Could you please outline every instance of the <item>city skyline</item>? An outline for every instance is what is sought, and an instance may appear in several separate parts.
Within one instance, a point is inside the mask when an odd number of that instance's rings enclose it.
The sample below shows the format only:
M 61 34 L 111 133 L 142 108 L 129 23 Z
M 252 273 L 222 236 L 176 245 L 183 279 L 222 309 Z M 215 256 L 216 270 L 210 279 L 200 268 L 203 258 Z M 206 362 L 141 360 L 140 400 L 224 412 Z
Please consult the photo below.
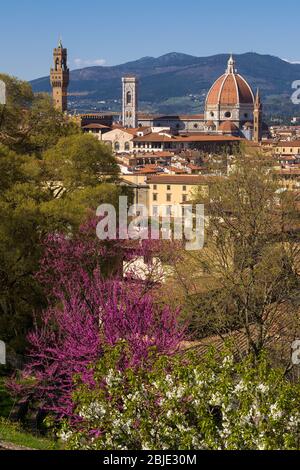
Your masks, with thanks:
M 253 51 L 258 53 L 274 55 L 291 62 L 300 62 L 300 56 L 297 46 L 298 42 L 297 25 L 300 7 L 295 0 L 286 1 L 284 10 L 278 5 L 269 6 L 255 0 L 251 4 L 251 14 L 235 0 L 231 1 L 229 7 L 220 1 L 215 1 L 215 7 L 192 0 L 187 0 L 183 10 L 182 3 L 176 0 L 162 4 L 155 0 L 151 3 L 151 8 L 141 9 L 137 0 L 130 0 L 123 2 L 116 0 L 113 9 L 110 5 L 97 3 L 92 10 L 87 10 L 86 6 L 77 0 L 62 3 L 57 0 L 45 1 L 39 5 L 35 0 L 13 0 L 1 7 L 2 24 L 0 34 L 0 41 L 7 46 L 1 48 L 0 71 L 28 80 L 48 75 L 51 62 L 51 52 L 58 42 L 60 35 L 69 52 L 69 68 L 73 69 L 96 65 L 116 65 L 148 56 L 156 57 L 174 51 L 199 56 L 205 56 L 232 52 L 236 54 Z

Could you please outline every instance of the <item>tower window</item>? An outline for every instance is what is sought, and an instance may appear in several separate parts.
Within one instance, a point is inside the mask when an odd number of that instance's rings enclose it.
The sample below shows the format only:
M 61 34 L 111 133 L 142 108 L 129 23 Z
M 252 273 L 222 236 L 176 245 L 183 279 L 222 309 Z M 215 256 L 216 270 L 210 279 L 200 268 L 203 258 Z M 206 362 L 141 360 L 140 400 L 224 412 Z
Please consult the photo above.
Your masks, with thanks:
M 231 112 L 227 111 L 226 113 L 225 111 L 225 117 L 227 118 L 231 118 L 232 115 Z
M 130 105 L 132 102 L 132 95 L 130 91 L 128 93 L 127 91 L 126 99 L 127 105 Z

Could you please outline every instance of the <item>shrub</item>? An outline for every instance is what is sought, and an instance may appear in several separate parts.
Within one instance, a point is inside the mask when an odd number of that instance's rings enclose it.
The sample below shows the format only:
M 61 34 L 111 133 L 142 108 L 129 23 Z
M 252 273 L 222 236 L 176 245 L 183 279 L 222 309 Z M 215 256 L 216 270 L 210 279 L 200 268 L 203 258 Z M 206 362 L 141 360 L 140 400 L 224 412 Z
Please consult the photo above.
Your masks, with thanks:
M 145 368 L 120 370 L 119 363 L 124 347 L 121 343 L 114 350 L 109 349 L 94 369 L 95 388 L 91 389 L 83 384 L 79 384 L 74 399 L 77 405 L 77 411 L 83 421 L 76 427 L 65 420 L 59 434 L 70 449 L 119 450 L 199 450 L 203 449 L 216 450 L 243 450 L 300 449 L 300 387 L 286 381 L 281 370 L 272 370 L 264 356 L 255 364 L 250 357 L 240 364 L 234 363 L 232 357 L 227 355 L 218 361 L 213 353 L 203 362 L 199 363 L 199 359 L 195 356 L 170 358 L 162 357 L 155 359 L 151 370 Z

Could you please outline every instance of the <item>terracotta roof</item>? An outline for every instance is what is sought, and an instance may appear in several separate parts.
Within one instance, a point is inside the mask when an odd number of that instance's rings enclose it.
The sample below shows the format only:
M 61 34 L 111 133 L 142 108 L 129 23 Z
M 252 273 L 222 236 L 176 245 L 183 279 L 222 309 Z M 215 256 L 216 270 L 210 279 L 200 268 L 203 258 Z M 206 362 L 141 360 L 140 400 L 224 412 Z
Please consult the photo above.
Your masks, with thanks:
M 93 123 L 83 126 L 82 125 L 82 129 L 111 129 L 111 127 L 95 123 Z
M 213 182 L 218 181 L 220 177 L 209 176 L 197 175 L 158 175 L 147 178 L 147 184 L 171 184 L 190 185 L 194 185 L 209 184 Z
M 202 170 L 202 167 L 192 164 L 188 164 L 187 167 L 190 168 L 193 172 L 193 170 L 195 171 Z
M 157 173 L 160 168 L 159 166 L 155 165 L 148 164 L 150 165 L 145 165 L 143 169 L 142 167 L 141 169 L 134 172 L 135 176 L 137 174 L 142 175 L 153 174 Z
M 156 152 L 150 153 L 152 152 L 142 153 L 137 153 L 131 157 L 134 158 L 170 158 L 174 156 L 174 154 L 173 152 L 163 151 L 161 152 Z
M 300 176 L 300 169 L 296 168 L 291 168 L 289 169 L 285 169 L 277 170 L 276 173 L 281 175 L 283 176 L 287 175 L 294 176 Z
M 197 134 L 182 136 L 169 136 L 156 133 L 152 133 L 141 137 L 135 137 L 133 142 L 193 142 L 213 142 L 240 141 L 241 139 L 237 137 L 230 136 L 210 135 L 201 134 Z
M 136 135 L 137 133 L 140 129 L 138 128 L 123 128 L 121 129 L 128 133 L 132 135 Z
M 184 169 L 175 167 L 173 166 L 169 166 L 171 167 L 166 168 L 170 171 L 177 174 L 185 174 L 187 173 Z
M 225 121 L 221 123 L 219 127 L 219 130 L 225 132 L 236 132 L 238 131 L 238 127 L 231 121 Z
M 136 134 L 136 130 L 134 129 L 129 129 L 119 126 L 113 126 L 112 131 L 120 131 L 128 134 L 129 135 L 133 136 L 133 138 Z
M 299 147 L 300 149 L 300 142 L 299 140 L 297 141 L 280 141 L 276 143 L 277 147 Z

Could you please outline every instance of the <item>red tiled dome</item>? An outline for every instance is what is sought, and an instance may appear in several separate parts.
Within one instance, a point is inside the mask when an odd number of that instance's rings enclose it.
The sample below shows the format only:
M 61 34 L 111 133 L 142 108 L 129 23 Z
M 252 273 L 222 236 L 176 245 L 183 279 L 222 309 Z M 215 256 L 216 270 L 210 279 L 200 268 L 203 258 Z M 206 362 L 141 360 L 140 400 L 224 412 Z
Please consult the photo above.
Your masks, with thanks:
M 206 105 L 212 106 L 219 105 L 225 105 L 234 106 L 240 104 L 254 104 L 254 96 L 250 86 L 242 76 L 238 74 L 234 67 L 236 66 L 231 56 L 228 63 L 228 68 L 225 74 L 220 77 L 214 84 L 207 95 Z

